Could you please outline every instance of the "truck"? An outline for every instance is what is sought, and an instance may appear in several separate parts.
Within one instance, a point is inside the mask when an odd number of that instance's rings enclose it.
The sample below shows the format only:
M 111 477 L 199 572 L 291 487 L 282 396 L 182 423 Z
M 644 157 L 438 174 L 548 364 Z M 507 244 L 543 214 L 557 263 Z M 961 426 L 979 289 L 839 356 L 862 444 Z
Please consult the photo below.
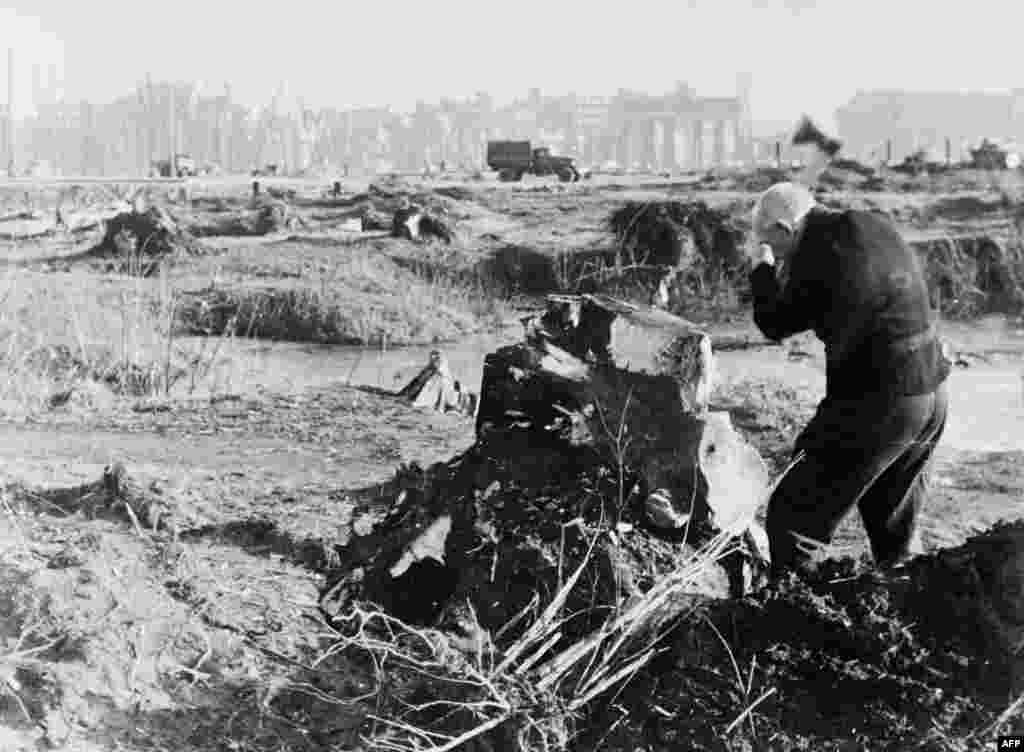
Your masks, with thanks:
M 197 173 L 197 168 L 195 160 L 190 156 L 186 154 L 176 154 L 174 160 L 174 169 L 172 170 L 170 160 L 157 160 L 153 165 L 156 173 L 161 177 L 184 177 L 195 176 Z
M 486 159 L 489 168 L 498 172 L 499 179 L 504 182 L 519 181 L 527 173 L 539 176 L 557 175 L 561 182 L 577 182 L 580 176 L 571 157 L 552 156 L 548 147 L 533 147 L 530 141 L 488 141 Z

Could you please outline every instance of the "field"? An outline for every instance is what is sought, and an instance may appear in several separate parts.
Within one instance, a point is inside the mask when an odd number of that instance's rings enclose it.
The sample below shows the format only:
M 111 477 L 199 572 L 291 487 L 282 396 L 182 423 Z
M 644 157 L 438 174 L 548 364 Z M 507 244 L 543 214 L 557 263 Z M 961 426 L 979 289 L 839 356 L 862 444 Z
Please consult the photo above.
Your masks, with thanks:
M 618 242 L 606 222 L 626 202 L 703 201 L 744 228 L 755 185 L 739 175 L 710 180 L 599 176 L 569 186 L 538 178 L 516 185 L 464 176 L 436 181 L 349 181 L 338 196 L 309 181 L 267 183 L 255 204 L 245 183 L 197 184 L 188 200 L 153 187 L 144 198 L 169 221 L 153 247 L 85 220 L 66 232 L 47 230 L 56 196 L 9 191 L 0 228 L 6 247 L 0 292 L 0 453 L 0 750 L 187 751 L 516 749 L 622 750 L 735 749 L 987 749 L 996 730 L 1021 729 L 1019 675 L 986 684 L 999 666 L 930 626 L 945 616 L 935 603 L 908 612 L 885 599 L 860 560 L 868 551 L 856 514 L 844 523 L 835 542 L 835 564 L 817 584 L 790 583 L 773 595 L 702 606 L 677 625 L 670 648 L 583 704 L 566 688 L 548 695 L 493 671 L 496 658 L 454 649 L 432 625 L 397 625 L 368 607 L 355 634 L 327 625 L 316 606 L 335 547 L 348 541 L 358 510 L 394 491 L 397 472 L 447 461 L 475 443 L 472 418 L 417 410 L 387 394 L 411 380 L 435 348 L 446 354 L 456 379 L 477 390 L 485 354 L 522 338 L 519 318 L 540 307 L 545 293 L 595 288 L 647 302 L 658 281 L 642 268 L 614 271 Z M 999 522 L 1024 520 L 1024 327 L 1015 282 L 1022 281 L 1019 186 L 1002 175 L 946 176 L 900 180 L 870 191 L 843 175 L 824 196 L 830 204 L 887 211 L 926 259 L 957 366 L 951 378 L 951 417 L 934 469 L 932 497 L 922 515 L 928 555 L 957 548 Z M 671 307 L 724 341 L 746 343 L 718 350 L 714 409 L 725 410 L 776 473 L 825 386 L 823 349 L 808 333 L 776 346 L 762 342 L 751 321 L 741 273 L 722 279 L 700 265 L 674 289 Z M 386 227 L 404 197 L 423 205 L 454 230 L 451 243 L 392 238 Z M 68 215 L 113 217 L 132 196 L 92 185 L 75 196 Z M 140 505 L 103 503 L 117 461 Z M 1018 571 L 995 596 L 1004 613 L 1024 614 Z M 846 624 L 851 646 L 830 658 L 839 626 Z M 864 589 L 848 593 L 835 584 L 853 581 Z M 984 256 L 991 240 L 1003 255 Z

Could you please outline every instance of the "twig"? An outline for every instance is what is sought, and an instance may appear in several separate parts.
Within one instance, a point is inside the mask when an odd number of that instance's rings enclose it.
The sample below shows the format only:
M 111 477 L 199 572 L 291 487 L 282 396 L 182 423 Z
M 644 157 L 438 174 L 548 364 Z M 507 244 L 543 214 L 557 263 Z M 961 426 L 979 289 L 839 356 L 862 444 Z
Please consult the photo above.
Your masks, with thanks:
M 981 736 L 990 736 L 1000 729 L 1010 718 L 1024 707 L 1024 692 L 1019 697 L 1004 710 L 996 720 L 981 732 Z
M 122 503 L 128 514 L 139 537 L 143 539 L 148 539 L 149 536 L 142 526 L 132 506 L 128 500 L 122 500 Z
M 765 700 L 776 692 L 776 688 L 774 686 L 759 697 L 755 702 L 750 705 L 735 719 L 730 724 L 726 729 L 726 734 L 731 733 L 731 731 L 749 715 L 753 712 L 753 710 Z
M 466 742 L 483 734 L 499 726 L 511 717 L 511 713 L 505 713 L 503 715 L 490 720 L 471 730 L 453 739 L 449 742 L 439 747 L 431 747 L 423 752 L 449 752 L 456 749 Z

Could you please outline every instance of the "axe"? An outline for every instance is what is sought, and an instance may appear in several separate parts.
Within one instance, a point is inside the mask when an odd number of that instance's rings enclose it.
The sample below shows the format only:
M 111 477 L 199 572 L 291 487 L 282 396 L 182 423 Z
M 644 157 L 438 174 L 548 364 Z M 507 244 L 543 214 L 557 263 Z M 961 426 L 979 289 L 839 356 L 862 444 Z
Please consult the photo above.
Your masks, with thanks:
M 803 155 L 804 169 L 795 177 L 796 181 L 813 188 L 831 160 L 835 157 L 841 147 L 841 142 L 826 135 L 808 116 L 804 115 L 798 123 L 791 142 Z

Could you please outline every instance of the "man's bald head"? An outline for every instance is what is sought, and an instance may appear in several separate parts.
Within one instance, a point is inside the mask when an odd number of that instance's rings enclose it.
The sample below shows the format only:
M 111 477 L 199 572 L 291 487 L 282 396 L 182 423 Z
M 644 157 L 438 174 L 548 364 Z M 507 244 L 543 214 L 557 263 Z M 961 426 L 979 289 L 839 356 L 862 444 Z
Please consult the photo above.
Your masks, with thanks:
M 817 203 L 812 193 L 805 186 L 790 182 L 782 182 L 774 185 L 760 195 L 755 205 L 753 213 L 753 231 L 761 238 L 764 231 L 774 227 L 781 223 L 793 231 L 806 215 Z
M 774 254 L 780 257 L 786 257 L 794 248 L 803 219 L 817 203 L 811 191 L 799 183 L 783 182 L 774 185 L 759 196 L 753 210 L 753 231 L 758 242 L 771 246 Z

